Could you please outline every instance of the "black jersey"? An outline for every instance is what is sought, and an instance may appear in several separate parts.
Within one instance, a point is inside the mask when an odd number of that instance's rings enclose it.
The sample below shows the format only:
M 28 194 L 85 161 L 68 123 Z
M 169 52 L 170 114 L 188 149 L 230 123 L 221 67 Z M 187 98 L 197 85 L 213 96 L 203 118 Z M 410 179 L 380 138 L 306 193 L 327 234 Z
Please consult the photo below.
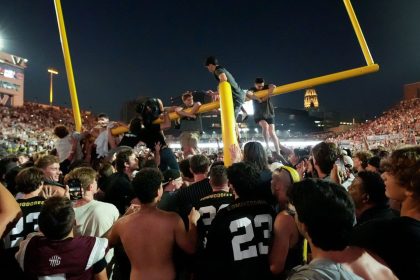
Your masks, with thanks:
M 226 207 L 230 204 L 234 202 L 234 197 L 232 193 L 227 192 L 223 191 L 219 191 L 205 197 L 201 198 L 195 207 L 200 214 L 200 218 L 197 223 L 197 228 L 199 239 L 199 248 L 203 250 L 206 246 L 207 239 L 206 237 L 209 230 L 212 222 L 216 215 L 218 211 Z
M 27 199 L 18 199 L 17 201 L 20 207 L 22 212 L 22 216 L 14 227 L 4 239 L 6 249 L 13 248 L 18 248 L 21 241 L 30 233 L 34 232 L 38 230 L 38 217 L 40 213 L 41 208 L 45 200 L 45 198 L 38 196 Z
M 270 243 L 272 235 L 272 227 L 275 215 L 271 207 L 265 202 L 261 200 L 251 201 L 243 201 L 238 198 L 235 202 L 224 208 L 219 211 L 213 221 L 207 237 L 207 244 L 205 252 L 206 262 L 205 273 L 209 279 L 270 279 L 271 275 L 268 257 Z

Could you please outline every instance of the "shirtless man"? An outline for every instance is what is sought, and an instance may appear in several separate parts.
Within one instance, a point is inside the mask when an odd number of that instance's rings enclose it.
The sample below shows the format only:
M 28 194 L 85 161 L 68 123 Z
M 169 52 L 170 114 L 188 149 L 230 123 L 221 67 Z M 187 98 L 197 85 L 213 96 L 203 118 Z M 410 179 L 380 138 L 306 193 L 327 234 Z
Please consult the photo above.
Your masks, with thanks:
M 156 206 L 161 197 L 163 192 L 162 185 L 162 176 L 159 170 L 152 168 L 143 168 L 136 176 L 132 182 L 135 193 L 140 202 L 140 206 L 133 214 L 127 215 L 116 222 L 108 235 L 110 247 L 114 246 L 121 242 L 126 252 L 131 264 L 131 272 L 130 279 L 174 279 L 176 274 L 174 264 L 172 258 L 174 245 L 178 245 L 182 249 L 190 254 L 194 253 L 196 244 L 196 225 L 200 214 L 194 208 L 191 212 L 189 218 L 190 223 L 189 232 L 186 232 L 182 219 L 175 213 L 159 210 Z

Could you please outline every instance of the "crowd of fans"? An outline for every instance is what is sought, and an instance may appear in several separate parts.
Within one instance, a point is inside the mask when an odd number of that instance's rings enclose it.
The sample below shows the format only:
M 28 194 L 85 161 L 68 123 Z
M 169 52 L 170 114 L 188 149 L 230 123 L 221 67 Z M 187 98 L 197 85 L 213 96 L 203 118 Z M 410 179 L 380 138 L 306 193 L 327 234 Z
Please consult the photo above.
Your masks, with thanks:
M 415 98 L 407 100 L 403 100 L 398 104 L 389 110 L 383 113 L 383 115 L 338 135 L 333 135 L 327 140 L 333 141 L 339 144 L 350 146 L 354 149 L 365 149 L 366 143 L 370 146 L 381 146 L 386 148 L 393 149 L 402 144 L 415 144 L 420 142 L 420 98 Z
M 25 102 L 22 107 L 18 107 L 0 106 L 0 158 L 8 154 L 19 153 L 26 153 L 30 154 L 45 151 L 49 151 L 53 149 L 54 145 L 55 136 L 53 132 L 54 127 L 58 125 L 63 125 L 70 128 L 74 126 L 74 121 L 72 109 L 55 106 L 49 106 L 35 103 Z M 92 129 L 95 119 L 89 112 L 82 112 L 84 129 Z
M 8 155 L 0 158 L 0 233 L 2 240 L 0 264 L 4 275 L 14 275 L 13 279 L 60 277 L 67 279 L 337 279 L 420 279 L 420 172 L 420 146 L 407 140 L 395 144 L 415 144 L 401 147 L 369 145 L 369 137 L 381 135 L 418 135 L 419 125 L 417 118 L 420 103 L 417 99 L 403 102 L 377 119 L 330 141 L 323 141 L 312 147 L 289 149 L 270 155 L 260 142 L 250 141 L 243 146 L 233 145 L 230 150 L 233 164 L 225 168 L 222 154 L 211 155 L 198 150 L 187 156 L 173 152 L 166 143 L 162 130 L 168 126 L 168 114 L 158 115 L 150 104 L 141 108 L 142 118 L 135 118 L 121 138 L 113 134 L 114 123 L 103 113 L 95 117 L 85 114 L 85 128 L 80 134 L 72 131 L 71 111 L 30 104 L 16 109 L 1 107 L 3 144 Z M 362 144 L 357 150 L 338 145 L 346 134 L 350 142 L 367 135 Z M 49 152 L 37 156 L 37 148 L 31 154 L 22 147 L 41 147 Z M 152 124 L 156 117 L 162 118 L 162 124 Z M 17 144 L 10 151 L 10 142 Z

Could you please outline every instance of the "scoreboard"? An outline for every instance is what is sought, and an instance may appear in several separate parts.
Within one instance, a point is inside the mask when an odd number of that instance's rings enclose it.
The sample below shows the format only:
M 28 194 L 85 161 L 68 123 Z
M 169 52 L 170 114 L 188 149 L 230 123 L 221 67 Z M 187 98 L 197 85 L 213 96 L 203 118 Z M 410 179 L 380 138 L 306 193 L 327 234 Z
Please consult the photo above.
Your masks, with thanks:
M 0 105 L 9 105 L 14 107 L 23 105 L 24 98 L 24 70 L 28 61 L 28 60 L 14 55 L 3 52 L 0 52 Z

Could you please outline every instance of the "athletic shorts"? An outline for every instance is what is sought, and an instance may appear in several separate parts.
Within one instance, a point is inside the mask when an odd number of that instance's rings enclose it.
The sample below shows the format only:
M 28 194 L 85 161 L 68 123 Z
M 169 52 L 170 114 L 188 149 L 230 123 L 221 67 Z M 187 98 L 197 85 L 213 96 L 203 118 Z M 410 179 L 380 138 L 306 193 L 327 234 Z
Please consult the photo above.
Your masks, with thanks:
M 257 117 L 259 118 L 254 118 L 256 124 L 258 124 L 261 120 L 265 120 L 268 124 L 274 124 L 274 118 L 272 117 L 265 118 L 261 117 Z

